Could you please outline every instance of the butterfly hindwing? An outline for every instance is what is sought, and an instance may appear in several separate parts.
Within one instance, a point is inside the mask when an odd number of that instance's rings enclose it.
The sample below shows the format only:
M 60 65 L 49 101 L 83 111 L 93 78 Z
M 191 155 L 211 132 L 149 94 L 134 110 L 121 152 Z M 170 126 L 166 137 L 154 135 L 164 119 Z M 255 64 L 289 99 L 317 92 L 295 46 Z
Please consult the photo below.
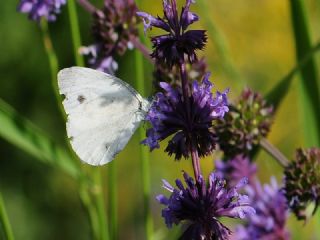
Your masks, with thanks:
M 65 97 L 63 104 L 68 117 L 67 126 L 67 133 L 73 149 L 83 162 L 93 165 L 101 165 L 111 161 L 117 153 L 123 149 L 144 117 L 141 107 L 146 101 L 132 88 L 126 83 L 115 77 L 92 69 L 79 67 L 72 67 L 60 71 L 58 75 L 58 82 L 60 91 Z

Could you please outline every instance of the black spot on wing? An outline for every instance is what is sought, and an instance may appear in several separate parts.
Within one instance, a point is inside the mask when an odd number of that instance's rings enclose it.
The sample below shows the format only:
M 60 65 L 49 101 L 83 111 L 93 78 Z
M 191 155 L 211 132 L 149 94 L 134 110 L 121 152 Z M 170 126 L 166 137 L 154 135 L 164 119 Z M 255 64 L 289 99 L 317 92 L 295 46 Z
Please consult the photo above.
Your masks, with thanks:
M 84 102 L 85 101 L 85 97 L 83 95 L 79 95 L 77 99 L 78 100 L 80 104 Z

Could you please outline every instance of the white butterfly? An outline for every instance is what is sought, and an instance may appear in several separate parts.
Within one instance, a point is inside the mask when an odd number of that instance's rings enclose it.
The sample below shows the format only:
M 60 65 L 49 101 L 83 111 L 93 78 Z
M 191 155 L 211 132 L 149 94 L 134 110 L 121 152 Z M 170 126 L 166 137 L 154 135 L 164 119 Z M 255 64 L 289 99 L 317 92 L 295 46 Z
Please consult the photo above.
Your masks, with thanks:
M 87 68 L 81 67 L 72 67 L 61 70 L 58 74 L 58 82 L 60 94 L 65 96 L 63 103 L 65 111 L 68 115 L 67 127 L 67 133 L 73 149 L 77 154 L 81 160 L 91 165 L 102 165 L 112 161 L 115 156 L 123 149 L 145 116 L 149 109 L 151 104 L 147 99 L 142 98 L 140 94 L 129 85 L 121 80 L 115 77 L 102 72 Z

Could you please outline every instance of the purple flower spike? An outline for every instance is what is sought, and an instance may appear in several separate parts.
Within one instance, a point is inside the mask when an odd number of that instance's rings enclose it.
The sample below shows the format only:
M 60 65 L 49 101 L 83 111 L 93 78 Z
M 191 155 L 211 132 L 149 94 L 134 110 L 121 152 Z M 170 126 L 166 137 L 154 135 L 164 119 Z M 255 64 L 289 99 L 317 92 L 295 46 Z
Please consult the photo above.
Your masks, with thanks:
M 159 28 L 161 28 L 166 31 L 170 31 L 170 29 L 168 25 L 160 18 L 158 17 L 156 18 L 151 15 L 144 12 L 137 12 L 137 15 L 143 19 L 144 27 L 144 32 L 145 32 L 153 26 Z
M 162 211 L 162 215 L 168 228 L 171 228 L 173 224 L 185 223 L 186 229 L 180 238 L 181 239 L 191 240 L 210 239 L 228 239 L 231 232 L 228 228 L 221 223 L 218 218 L 222 217 L 243 218 L 255 213 L 255 211 L 249 204 L 247 196 L 239 194 L 236 187 L 228 189 L 225 188 L 225 182 L 222 178 L 217 177 L 215 173 L 211 173 L 209 177 L 209 182 L 208 187 L 202 176 L 199 177 L 198 181 L 194 181 L 188 174 L 184 172 L 184 179 L 186 186 L 178 179 L 176 181 L 177 188 L 172 187 L 167 181 L 165 189 L 172 193 L 169 198 L 168 198 L 163 195 L 158 195 L 157 200 L 166 207 Z M 243 181 L 241 184 L 245 183 L 247 181 Z
M 216 140 L 213 130 L 213 120 L 223 117 L 228 110 L 226 92 L 215 97 L 211 94 L 212 84 L 208 79 L 209 75 L 206 75 L 201 84 L 196 81 L 193 82 L 191 95 L 189 99 L 190 108 L 191 110 L 189 117 L 186 110 L 186 104 L 183 99 L 181 88 L 172 89 L 172 86 L 164 82 L 160 83 L 160 87 L 165 91 L 157 94 L 148 114 L 145 119 L 150 122 L 152 126 L 147 132 L 147 138 L 142 143 L 149 146 L 151 150 L 159 147 L 159 142 L 172 135 L 173 136 L 168 145 L 165 151 L 170 155 L 174 154 L 176 160 L 180 160 L 182 156 L 186 158 L 189 157 L 191 147 L 196 148 L 200 157 L 208 155 L 214 150 Z
M 124 55 L 128 49 L 133 49 L 132 39 L 137 37 L 138 33 L 137 25 L 140 19 L 136 15 L 137 7 L 134 0 L 104 0 L 104 6 L 102 10 L 96 9 L 93 12 L 93 25 L 92 27 L 94 40 L 94 44 L 87 47 L 83 47 L 80 49 L 80 53 L 89 57 L 88 60 L 89 66 L 98 70 L 114 75 L 118 68 L 118 64 L 114 59 L 118 56 Z
M 267 184 L 263 186 L 258 182 L 247 187 L 247 191 L 249 194 L 250 201 L 252 205 L 251 206 L 255 208 L 257 214 L 248 216 L 248 221 L 246 225 L 237 227 L 234 236 L 230 239 L 239 240 L 290 240 L 290 235 L 288 231 L 285 226 L 288 215 L 287 207 L 286 203 L 286 199 L 283 193 L 279 188 L 274 178 L 272 178 L 270 186 Z
M 248 179 L 250 185 L 254 182 L 257 170 L 257 166 L 249 160 L 249 158 L 242 155 L 237 155 L 236 157 L 230 160 L 223 161 L 219 160 L 215 160 L 215 165 L 217 174 L 222 177 L 226 179 L 228 183 L 231 187 L 236 185 L 240 180 L 241 179 L 245 177 Z
M 196 62 L 197 58 L 195 51 L 203 49 L 207 40 L 205 30 L 187 30 L 188 26 L 197 21 L 198 21 L 199 17 L 190 11 L 190 5 L 195 2 L 191 0 L 186 0 L 186 3 L 181 12 L 180 18 L 177 9 L 176 0 L 163 0 L 164 16 L 163 18 L 158 17 L 154 17 L 149 14 L 142 12 L 138 12 L 137 15 L 143 18 L 145 32 L 153 27 L 159 28 L 167 32 L 167 34 L 156 36 L 151 38 L 154 50 L 151 55 L 156 61 L 156 62 L 172 68 L 172 66 L 180 63 L 186 56 L 190 63 Z
M 18 6 L 18 11 L 22 12 L 23 13 L 27 13 L 30 19 L 34 21 L 38 21 L 38 23 L 43 16 L 45 18 L 49 21 L 55 21 L 56 19 L 56 15 L 60 13 L 60 8 L 64 5 L 66 4 L 66 0 L 21 0 Z

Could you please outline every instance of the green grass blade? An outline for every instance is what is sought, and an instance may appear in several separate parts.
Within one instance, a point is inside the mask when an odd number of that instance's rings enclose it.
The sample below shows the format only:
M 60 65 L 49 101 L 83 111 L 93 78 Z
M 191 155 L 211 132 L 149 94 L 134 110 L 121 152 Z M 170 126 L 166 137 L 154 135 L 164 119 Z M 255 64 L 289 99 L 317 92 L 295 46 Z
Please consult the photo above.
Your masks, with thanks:
M 0 193 L 0 230 L 3 229 L 3 232 L 6 240 L 14 240 L 14 236 L 12 230 L 9 220 L 8 216 L 7 215 L 4 203 L 1 192 Z M 1 236 L 1 230 L 0 232 L 0 238 Z
M 97 212 L 97 215 L 99 223 L 99 228 L 100 236 L 99 240 L 107 240 L 111 239 L 109 234 L 109 226 L 106 214 L 105 203 L 103 187 L 103 183 L 102 174 L 101 170 L 103 170 L 103 168 L 94 168 L 93 171 L 93 175 L 94 185 L 95 192 L 93 194 Z
M 67 4 L 68 6 L 69 19 L 71 31 L 72 40 L 73 44 L 73 48 L 75 60 L 77 66 L 84 66 L 84 60 L 83 56 L 79 54 L 79 49 L 81 46 L 81 38 L 78 20 L 76 7 L 75 0 L 68 0 Z
M 318 76 L 318 71 L 314 57 L 313 59 L 312 57 L 301 71 L 301 83 L 299 89 L 299 96 L 300 100 L 303 119 L 303 128 L 305 144 L 308 146 L 319 146 L 320 140 L 320 128 L 318 121 L 320 118 L 320 105 L 319 88 L 317 80 Z M 298 61 L 303 57 L 306 52 L 310 51 L 312 45 L 310 36 L 308 19 L 307 14 L 305 7 L 304 1 L 300 0 L 290 0 L 291 14 L 293 27 L 296 46 L 296 55 Z
M 78 168 L 72 159 L 67 150 L 60 147 L 53 141 L 47 137 L 44 133 L 28 120 L 21 116 L 10 106 L 0 99 L 0 136 L 7 140 L 9 142 L 25 151 L 33 156 L 39 160 L 53 165 L 58 167 L 62 169 L 70 175 L 74 177 L 78 177 Z
M 275 110 L 277 110 L 280 104 L 289 90 L 292 80 L 297 73 L 304 67 L 320 48 L 320 42 L 318 42 L 299 62 L 289 73 L 280 80 L 266 96 L 266 100 L 267 99 L 269 103 L 273 104 Z
M 143 194 L 144 204 L 143 202 L 144 210 L 143 208 L 144 214 L 144 219 L 145 235 L 145 239 L 149 240 L 153 239 L 153 221 L 151 211 L 150 201 L 151 189 L 150 175 L 149 150 L 144 146 L 140 144 L 139 149 L 140 147 L 141 170 L 142 178 Z M 146 93 L 144 71 L 144 67 L 143 56 L 136 48 L 135 53 L 135 73 L 136 77 L 135 79 L 136 83 L 136 87 L 139 93 L 145 96 Z M 145 131 L 141 126 L 139 129 L 139 139 L 141 140 L 145 138 Z M 141 28 L 139 30 L 139 35 L 143 37 L 143 32 Z M 136 2 L 137 4 L 141 3 L 141 0 Z
M 141 170 L 142 176 L 142 180 L 144 200 L 144 221 L 145 225 L 146 239 L 151 240 L 153 236 L 153 224 L 150 206 L 150 190 L 151 192 L 150 174 L 149 153 L 147 147 L 140 145 Z M 144 83 L 144 72 L 143 59 L 141 53 L 137 50 L 135 51 L 136 73 L 137 89 L 141 94 L 145 94 Z M 140 127 L 139 130 L 139 139 L 141 140 L 145 138 L 145 130 Z
M 117 172 L 116 161 L 112 161 L 112 162 L 108 164 L 108 192 L 109 200 L 108 204 L 109 204 L 108 208 L 109 216 L 109 231 L 110 239 L 118 239 L 118 215 L 117 213 L 118 209 L 117 188 L 118 190 L 117 177 Z
M 50 68 L 51 78 L 51 82 L 58 105 L 60 111 L 64 119 L 66 119 L 66 115 L 62 105 L 61 97 L 59 92 L 57 79 L 57 75 L 59 68 L 58 59 L 54 49 L 50 34 L 47 20 L 43 19 L 42 19 L 40 23 L 40 26 L 42 31 L 42 35 L 44 47 L 47 55 Z

